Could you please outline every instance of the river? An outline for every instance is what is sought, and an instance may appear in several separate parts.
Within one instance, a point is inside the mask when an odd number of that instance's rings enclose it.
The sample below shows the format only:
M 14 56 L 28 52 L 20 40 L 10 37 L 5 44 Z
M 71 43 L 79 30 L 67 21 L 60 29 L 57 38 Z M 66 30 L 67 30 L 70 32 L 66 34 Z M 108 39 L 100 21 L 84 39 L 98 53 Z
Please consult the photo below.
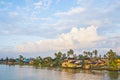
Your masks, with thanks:
M 6 65 L 0 65 L 0 80 L 120 80 L 120 72 L 118 71 L 107 71 L 103 70 L 103 71 L 94 70 L 90 71 L 91 70 L 84 70 L 72 69 L 68 69 L 52 68 L 38 68 L 31 66 L 22 66 L 16 65 L 12 66 Z

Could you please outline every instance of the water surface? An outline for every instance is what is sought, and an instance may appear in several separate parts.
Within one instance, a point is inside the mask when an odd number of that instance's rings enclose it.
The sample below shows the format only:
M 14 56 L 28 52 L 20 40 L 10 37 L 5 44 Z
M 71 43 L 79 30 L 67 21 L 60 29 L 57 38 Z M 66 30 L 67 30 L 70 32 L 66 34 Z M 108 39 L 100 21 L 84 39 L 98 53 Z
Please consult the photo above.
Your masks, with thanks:
M 48 68 L 38 68 L 31 66 L 21 66 L 17 65 L 13 66 L 5 65 L 0 65 L 0 80 L 120 80 L 120 72 L 118 71 L 97 71 L 93 70 L 95 71 L 86 70 L 70 69 L 64 69 Z

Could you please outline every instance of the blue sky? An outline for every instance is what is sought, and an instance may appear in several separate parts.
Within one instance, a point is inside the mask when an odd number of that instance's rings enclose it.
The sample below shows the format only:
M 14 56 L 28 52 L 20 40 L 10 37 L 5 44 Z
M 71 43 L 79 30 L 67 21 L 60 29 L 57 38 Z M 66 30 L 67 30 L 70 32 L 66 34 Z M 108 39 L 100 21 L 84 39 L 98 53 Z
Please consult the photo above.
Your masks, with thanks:
M 74 49 L 76 53 L 80 53 L 84 50 L 89 50 L 91 51 L 98 48 L 99 54 L 103 54 L 112 48 L 115 52 L 116 51 L 118 55 L 120 52 L 120 14 L 120 0 L 0 0 L 0 53 L 0 57 L 4 57 L 8 56 L 13 57 L 20 55 L 29 56 L 36 56 L 40 55 L 43 56 L 54 55 L 55 52 L 60 51 L 65 51 L 70 49 L 70 48 Z

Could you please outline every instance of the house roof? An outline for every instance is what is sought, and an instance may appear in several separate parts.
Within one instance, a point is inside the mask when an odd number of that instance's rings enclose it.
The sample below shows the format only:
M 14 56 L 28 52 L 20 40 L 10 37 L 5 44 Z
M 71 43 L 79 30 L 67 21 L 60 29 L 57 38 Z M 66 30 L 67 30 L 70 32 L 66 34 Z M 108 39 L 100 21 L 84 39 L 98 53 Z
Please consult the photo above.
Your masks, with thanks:
M 24 62 L 28 63 L 29 61 L 30 63 L 30 59 L 25 59 Z

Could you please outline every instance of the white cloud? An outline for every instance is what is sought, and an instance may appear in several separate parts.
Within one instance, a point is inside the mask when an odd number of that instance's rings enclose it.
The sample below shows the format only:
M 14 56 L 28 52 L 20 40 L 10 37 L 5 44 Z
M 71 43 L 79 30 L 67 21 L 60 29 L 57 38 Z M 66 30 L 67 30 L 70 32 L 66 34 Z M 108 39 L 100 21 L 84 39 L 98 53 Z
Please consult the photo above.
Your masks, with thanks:
M 76 29 L 78 28 L 72 28 L 72 29 L 69 33 L 65 33 L 61 34 L 58 38 L 54 39 L 50 39 L 42 40 L 34 42 L 30 42 L 23 44 L 21 44 L 18 46 L 18 50 L 21 52 L 44 52 L 49 51 L 62 50 L 71 49 L 69 48 L 76 49 L 87 48 L 96 46 L 96 41 L 98 41 L 104 38 L 98 35 L 96 30 L 98 29 L 94 26 L 89 26 L 91 27 Z
M 56 16 L 70 16 L 81 13 L 85 11 L 85 8 L 77 7 L 76 8 L 72 8 L 68 11 L 67 12 L 63 12 L 55 13 Z
M 115 36 L 117 37 L 106 37 L 106 38 L 102 40 L 97 42 L 97 47 L 95 47 L 101 51 L 107 52 L 108 51 L 111 49 L 117 53 L 118 55 L 120 52 L 120 42 L 119 42 L 120 40 L 120 36 Z M 103 54 L 102 52 L 101 54 Z M 104 52 L 104 54 L 105 54 L 105 53 Z
M 37 2 L 33 3 L 33 4 L 35 8 L 35 9 L 39 9 L 43 8 L 46 9 L 44 8 L 49 8 L 49 7 L 51 4 L 51 0 L 40 0 Z
M 120 41 L 119 43 L 120 39 L 120 36 L 116 36 L 118 37 L 109 37 L 99 42 L 99 46 L 101 47 L 108 48 L 119 48 L 120 46 Z

